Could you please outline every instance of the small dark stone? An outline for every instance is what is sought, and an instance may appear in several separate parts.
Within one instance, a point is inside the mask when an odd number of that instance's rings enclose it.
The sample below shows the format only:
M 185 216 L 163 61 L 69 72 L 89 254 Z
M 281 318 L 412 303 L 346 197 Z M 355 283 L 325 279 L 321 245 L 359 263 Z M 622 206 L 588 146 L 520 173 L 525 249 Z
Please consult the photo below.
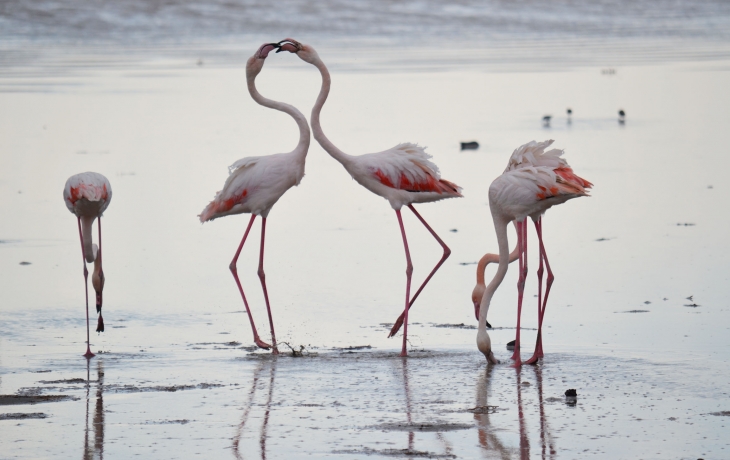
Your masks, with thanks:
M 470 141 L 468 142 L 462 142 L 460 143 L 461 147 L 461 150 L 475 150 L 479 148 L 479 143 L 475 141 Z
M 569 389 L 565 391 L 565 396 L 568 397 L 577 397 L 577 391 L 574 389 Z
M 507 343 L 506 348 L 509 350 L 514 350 L 515 346 L 515 340 L 514 340 Z

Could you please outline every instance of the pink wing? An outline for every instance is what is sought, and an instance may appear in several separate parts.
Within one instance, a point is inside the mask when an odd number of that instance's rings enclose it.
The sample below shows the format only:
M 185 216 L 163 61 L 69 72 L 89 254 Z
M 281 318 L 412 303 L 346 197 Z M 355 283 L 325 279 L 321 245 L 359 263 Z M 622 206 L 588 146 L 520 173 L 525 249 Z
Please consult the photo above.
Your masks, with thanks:
M 368 172 L 377 180 L 384 185 L 391 188 L 413 192 L 429 192 L 453 194 L 460 195 L 461 187 L 449 181 L 440 178 L 439 168 L 430 160 L 431 156 L 420 146 L 408 143 L 404 143 L 383 152 L 363 155 L 358 157 L 366 167 Z

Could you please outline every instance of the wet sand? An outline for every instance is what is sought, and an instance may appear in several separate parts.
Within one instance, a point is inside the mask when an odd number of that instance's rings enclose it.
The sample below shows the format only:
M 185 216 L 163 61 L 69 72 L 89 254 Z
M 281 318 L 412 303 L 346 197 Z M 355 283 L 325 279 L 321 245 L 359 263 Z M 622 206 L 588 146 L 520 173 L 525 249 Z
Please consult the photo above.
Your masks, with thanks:
M 303 355 L 276 357 L 253 349 L 250 329 L 228 265 L 245 226 L 246 217 L 229 217 L 201 226 L 195 217 L 225 181 L 227 166 L 240 157 L 286 151 L 296 143 L 295 125 L 283 116 L 255 105 L 245 92 L 242 64 L 254 43 L 227 65 L 201 65 L 188 57 L 111 59 L 111 65 L 83 65 L 85 54 L 58 56 L 58 75 L 43 67 L 16 68 L 0 85 L 0 213 L 0 291 L 4 297 L 0 317 L 0 458 L 136 457 L 173 458 L 534 458 L 726 458 L 727 454 L 729 334 L 727 212 L 725 132 L 728 120 L 730 61 L 716 60 L 633 66 L 584 66 L 528 72 L 478 65 L 430 70 L 419 67 L 333 73 L 334 85 L 322 122 L 334 142 L 350 154 L 377 151 L 407 140 L 427 145 L 444 177 L 464 187 L 466 197 L 418 207 L 454 252 L 411 311 L 410 358 L 398 358 L 400 338 L 385 338 L 401 307 L 405 265 L 395 215 L 386 202 L 361 189 L 315 143 L 310 150 L 305 179 L 276 205 L 267 224 L 267 280 L 278 338 Z M 572 200 L 545 217 L 545 243 L 556 278 L 546 315 L 545 358 L 538 367 L 509 368 L 506 344 L 514 338 L 516 273 L 510 270 L 490 309 L 491 335 L 501 364 L 488 369 L 476 349 L 471 293 L 476 259 L 497 249 L 485 193 L 514 148 L 528 140 L 554 138 L 576 171 L 596 184 L 592 198 Z M 104 218 L 105 333 L 91 337 L 95 358 L 86 362 L 82 279 L 75 221 L 62 204 L 61 191 L 67 176 L 87 169 L 103 172 L 111 181 L 115 196 Z M 320 87 L 317 72 L 290 55 L 270 58 L 258 81 L 261 93 L 308 111 Z M 249 244 L 240 258 L 239 273 L 264 341 L 269 337 L 257 274 L 257 244 Z M 441 249 L 410 215 L 405 217 L 418 282 L 438 259 Z M 523 317 L 526 356 L 535 335 L 533 256 Z M 479 140 L 479 150 L 460 152 L 460 141 Z M 334 53 L 332 68 L 347 68 L 346 55 Z M 618 124 L 617 108 L 627 109 L 626 124 Z M 562 114 L 569 105 L 575 111 L 570 124 Z M 569 388 L 577 389 L 577 401 L 564 398 Z M 549 129 L 541 125 L 546 113 L 554 115 Z

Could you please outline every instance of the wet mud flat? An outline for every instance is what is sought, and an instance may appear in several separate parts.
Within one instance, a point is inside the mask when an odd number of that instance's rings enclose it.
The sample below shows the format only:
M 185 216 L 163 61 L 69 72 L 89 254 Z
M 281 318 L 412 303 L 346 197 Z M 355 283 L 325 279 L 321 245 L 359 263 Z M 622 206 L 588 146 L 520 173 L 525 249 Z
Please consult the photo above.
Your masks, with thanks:
M 400 358 L 396 351 L 356 345 L 294 356 L 291 351 L 275 357 L 267 352 L 221 347 L 214 343 L 201 348 L 198 342 L 152 353 L 103 353 L 88 361 L 80 356 L 34 356 L 23 364 L 4 368 L 0 385 L 0 438 L 4 458 L 67 458 L 77 455 L 105 455 L 115 458 L 143 457 L 174 458 L 373 458 L 577 458 L 581 457 L 722 458 L 730 451 L 730 442 L 724 434 L 730 424 L 730 404 L 726 388 L 711 379 L 686 378 L 692 374 L 712 375 L 712 369 L 681 362 L 683 373 L 675 373 L 678 363 L 609 357 L 586 353 L 549 353 L 540 365 L 514 369 L 506 363 L 487 367 L 480 355 L 472 350 L 413 349 L 409 358 Z M 565 389 L 576 388 L 577 398 L 565 398 Z M 49 435 L 60 441 L 50 449 L 46 441 Z

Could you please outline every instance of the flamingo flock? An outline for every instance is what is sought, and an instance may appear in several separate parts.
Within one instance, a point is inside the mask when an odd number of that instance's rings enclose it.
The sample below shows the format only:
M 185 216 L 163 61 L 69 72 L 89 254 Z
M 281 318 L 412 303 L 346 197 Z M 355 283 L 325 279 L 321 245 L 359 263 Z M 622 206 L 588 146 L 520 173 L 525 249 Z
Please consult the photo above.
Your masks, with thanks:
M 403 242 L 406 262 L 406 278 L 403 308 L 387 336 L 392 337 L 403 327 L 401 356 L 408 356 L 407 346 L 409 311 L 430 280 L 451 254 L 451 250 L 415 208 L 417 204 L 462 197 L 461 187 L 441 177 L 439 169 L 424 148 L 415 143 L 403 143 L 379 152 L 356 155 L 347 154 L 332 143 L 324 133 L 320 121 L 320 115 L 329 94 L 332 82 L 328 69 L 313 47 L 288 38 L 277 43 L 263 43 L 245 65 L 248 93 L 259 105 L 286 113 L 294 119 L 299 133 L 298 143 L 291 152 L 242 158 L 229 167 L 229 174 L 222 188 L 198 216 L 201 222 L 208 222 L 221 217 L 238 214 L 252 214 L 229 266 L 249 319 L 255 345 L 278 354 L 273 318 L 264 272 L 265 229 L 268 215 L 274 205 L 291 187 L 299 185 L 304 175 L 306 158 L 310 143 L 310 127 L 305 116 L 292 105 L 266 98 L 258 92 L 255 82 L 270 52 L 289 52 L 317 69 L 321 76 L 321 88 L 310 114 L 311 130 L 315 139 L 332 158 L 340 163 L 350 176 L 367 190 L 387 200 L 396 215 Z M 542 238 L 542 215 L 551 207 L 577 197 L 587 196 L 592 184 L 574 173 L 558 149 L 546 150 L 554 141 L 549 140 L 542 142 L 528 142 L 514 151 L 504 172 L 493 181 L 489 189 L 489 202 L 498 242 L 498 254 L 485 254 L 477 265 L 477 283 L 471 295 L 477 323 L 477 347 L 489 364 L 497 364 L 489 338 L 487 317 L 492 297 L 504 278 L 510 263 L 518 259 L 519 270 L 515 348 L 512 358 L 516 367 L 522 365 L 520 350 L 520 323 L 527 267 L 527 217 L 533 220 L 539 242 L 538 295 L 538 330 L 534 355 L 523 363 L 534 364 L 543 357 L 542 328 L 547 301 L 554 278 Z M 76 215 L 82 250 L 86 296 L 87 342 L 86 359 L 91 358 L 88 301 L 88 263 L 93 263 L 92 284 L 96 294 L 97 332 L 103 332 L 102 295 L 105 280 L 102 265 L 101 218 L 110 203 L 112 194 L 110 182 L 102 174 L 87 172 L 69 177 L 64 190 L 64 200 L 69 210 Z M 237 271 L 237 262 L 257 215 L 261 217 L 261 235 L 258 270 L 270 327 L 271 343 L 261 340 Z M 404 206 L 410 210 L 442 248 L 442 257 L 412 294 L 413 265 L 401 211 Z M 508 223 L 513 223 L 517 232 L 517 246 L 509 252 L 507 233 Z M 488 263 L 498 263 L 497 272 L 489 284 L 485 284 L 484 273 Z M 98 246 L 92 242 L 92 226 L 98 218 Z M 547 273 L 544 294 L 542 286 L 544 269 Z

